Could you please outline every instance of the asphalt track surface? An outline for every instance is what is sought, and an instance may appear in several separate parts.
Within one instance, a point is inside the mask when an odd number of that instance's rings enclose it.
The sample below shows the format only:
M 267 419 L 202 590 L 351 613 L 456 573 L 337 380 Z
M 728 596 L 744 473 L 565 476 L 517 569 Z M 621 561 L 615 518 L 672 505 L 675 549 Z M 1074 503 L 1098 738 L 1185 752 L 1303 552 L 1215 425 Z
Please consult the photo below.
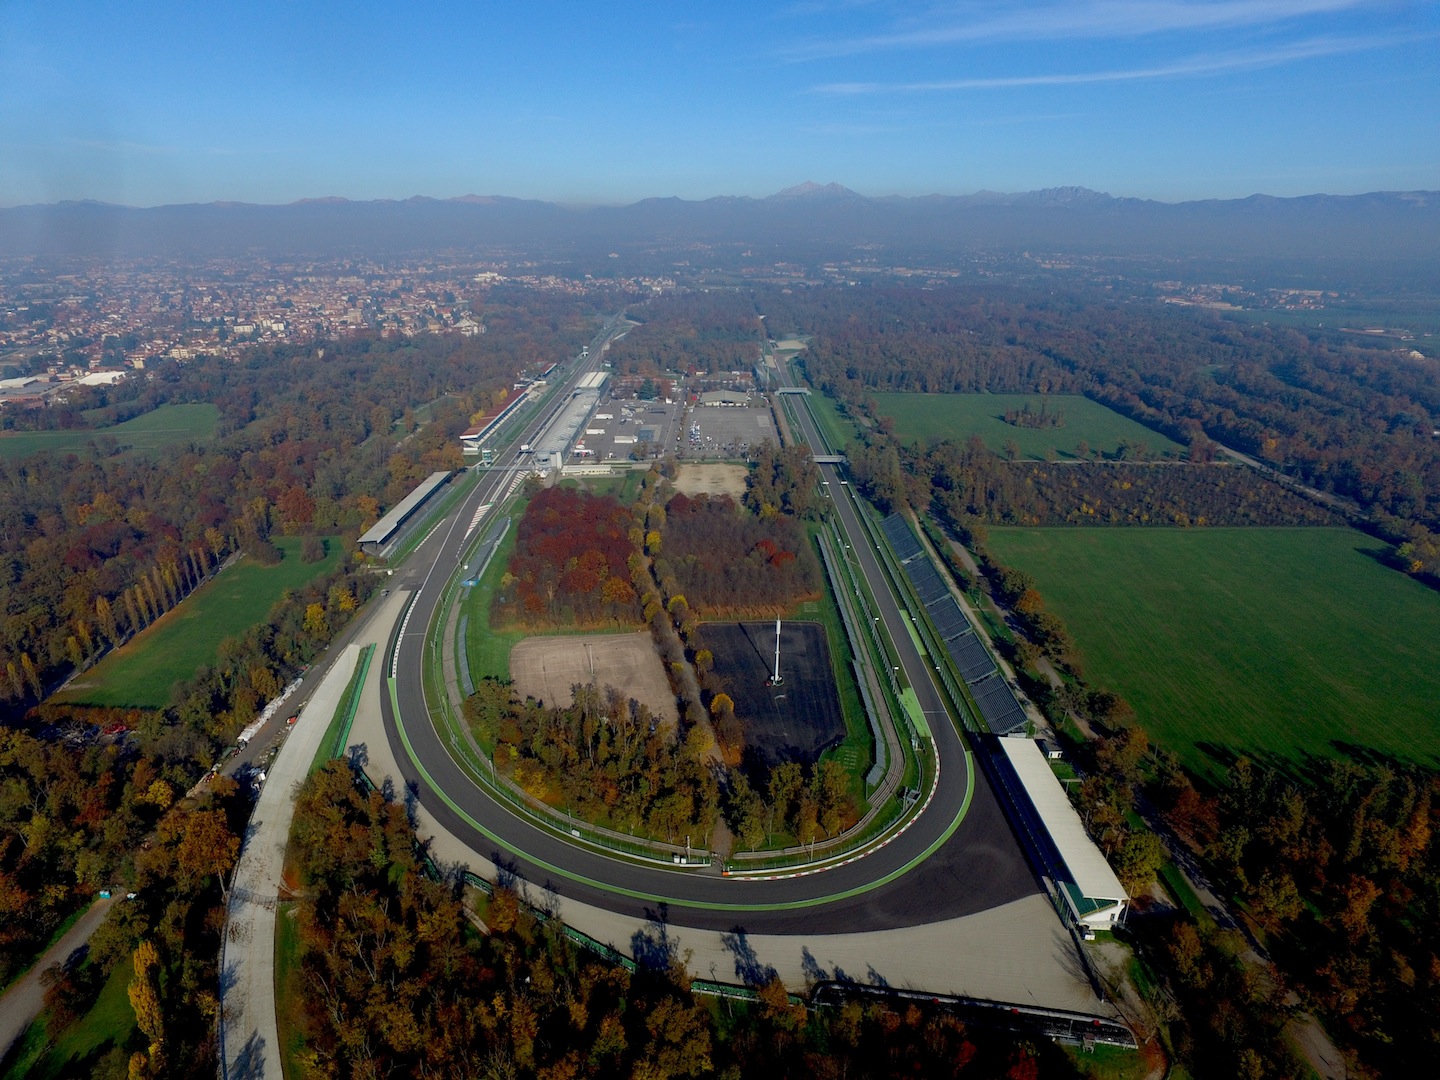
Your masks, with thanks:
M 537 828 L 492 800 L 455 762 L 430 717 L 422 686 L 424 642 L 447 581 L 463 555 L 466 530 L 480 504 L 495 501 L 511 480 L 510 460 L 499 462 L 431 532 L 392 579 L 394 587 L 416 590 L 407 616 L 395 627 L 383 660 L 386 672 L 395 671 L 394 697 L 405 723 L 402 737 L 389 695 L 381 695 L 386 735 L 405 782 L 435 820 L 478 853 L 536 886 L 584 903 L 644 919 L 662 918 L 672 925 L 765 934 L 852 933 L 918 925 L 982 911 L 1041 891 L 988 784 L 968 758 L 962 738 L 948 718 L 930 667 L 913 643 L 900 608 L 889 591 L 874 548 L 864 540 L 856 552 L 907 677 L 928 717 L 942 778 L 929 807 L 901 835 L 858 860 L 816 873 L 770 880 L 720 875 L 714 869 L 641 865 L 610 857 Z M 836 466 L 821 465 L 848 537 L 867 537 Z M 590 368 L 599 364 L 601 350 L 592 346 Z M 823 446 L 812 428 L 806 432 L 812 446 Z

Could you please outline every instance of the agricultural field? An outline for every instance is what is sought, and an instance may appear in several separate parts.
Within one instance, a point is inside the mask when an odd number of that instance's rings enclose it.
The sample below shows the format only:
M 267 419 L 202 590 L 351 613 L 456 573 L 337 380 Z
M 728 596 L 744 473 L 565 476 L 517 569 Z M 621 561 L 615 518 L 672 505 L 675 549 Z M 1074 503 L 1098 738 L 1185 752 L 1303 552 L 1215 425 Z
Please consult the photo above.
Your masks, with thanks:
M 273 605 L 285 591 L 297 589 L 313 578 L 334 569 L 344 555 L 343 546 L 335 537 L 328 540 L 326 557 L 318 563 L 303 563 L 300 557 L 301 537 L 276 537 L 274 542 L 286 555 L 275 567 L 265 567 L 242 557 L 143 632 L 68 685 L 54 700 L 58 703 L 156 708 L 168 705 L 172 683 L 192 676 L 199 667 L 214 660 L 221 641 L 264 621 Z
M 113 438 L 122 449 L 149 452 L 213 438 L 219 418 L 218 408 L 209 404 L 166 405 L 113 427 L 97 429 L 0 433 L 0 458 L 17 459 L 39 452 L 67 452 L 80 449 L 96 439 Z
M 1081 650 L 1087 681 L 1122 694 L 1154 741 L 1174 751 L 1196 772 L 1215 772 L 1232 752 L 1301 762 L 1310 755 L 1332 756 L 1359 747 L 1435 766 L 1440 760 L 1440 672 L 1434 663 L 1434 643 L 1440 639 L 1440 594 L 1380 564 L 1373 556 L 1378 542 L 1349 529 L 1096 529 L 992 528 L 989 546 L 1003 562 L 1031 574 L 1051 610 L 1062 618 Z
M 977 434 L 992 451 L 1002 452 L 1007 442 L 1014 439 L 1023 458 L 1044 460 L 1052 449 L 1060 459 L 1075 458 L 1077 445 L 1084 440 L 1092 453 L 1114 454 L 1122 441 L 1144 442 L 1151 452 L 1175 456 L 1184 450 L 1169 438 L 1080 395 L 876 393 L 875 414 L 893 418 L 896 436 L 905 442 L 945 438 L 962 440 Z M 1043 403 L 1048 414 L 1063 413 L 1063 426 L 1052 428 L 1025 428 L 1004 421 L 1005 412 L 1029 407 L 1038 412 Z

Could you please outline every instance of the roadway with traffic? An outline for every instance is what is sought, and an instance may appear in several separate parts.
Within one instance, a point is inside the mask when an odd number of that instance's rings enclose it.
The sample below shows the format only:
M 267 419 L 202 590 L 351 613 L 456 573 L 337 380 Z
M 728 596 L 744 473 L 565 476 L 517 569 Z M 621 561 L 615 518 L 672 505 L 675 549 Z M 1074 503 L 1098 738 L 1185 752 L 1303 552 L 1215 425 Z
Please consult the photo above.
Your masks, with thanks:
M 857 860 L 818 873 L 763 880 L 616 859 L 524 822 L 486 793 L 454 759 L 425 699 L 422 675 L 426 637 L 438 611 L 447 580 L 464 557 L 472 521 L 482 504 L 497 502 L 511 480 L 515 457 L 510 455 L 482 478 L 431 532 L 398 574 L 395 584 L 414 592 L 411 608 L 392 636 L 383 659 L 385 671 L 394 675 L 394 696 L 382 695 L 382 709 L 391 750 L 405 780 L 414 784 L 426 809 L 441 825 L 487 859 L 582 903 L 641 918 L 663 904 L 672 923 L 711 929 L 733 927 L 742 913 L 747 931 L 772 934 L 824 930 L 837 933 L 889 929 L 960 917 L 1041 892 L 991 789 L 975 770 L 934 679 L 934 671 L 914 643 L 902 609 L 891 593 L 881 564 L 836 465 L 819 466 L 835 498 L 840 523 L 877 600 L 877 612 L 895 646 L 900 664 L 929 721 L 940 769 L 938 789 L 927 810 L 897 838 Z M 588 363 L 578 363 L 556 399 L 563 403 L 575 381 L 599 364 L 604 349 L 592 347 Z M 807 410 L 800 410 L 807 442 L 822 447 Z M 530 442 L 552 412 L 532 421 L 517 441 Z M 614 319 L 603 336 L 614 334 Z

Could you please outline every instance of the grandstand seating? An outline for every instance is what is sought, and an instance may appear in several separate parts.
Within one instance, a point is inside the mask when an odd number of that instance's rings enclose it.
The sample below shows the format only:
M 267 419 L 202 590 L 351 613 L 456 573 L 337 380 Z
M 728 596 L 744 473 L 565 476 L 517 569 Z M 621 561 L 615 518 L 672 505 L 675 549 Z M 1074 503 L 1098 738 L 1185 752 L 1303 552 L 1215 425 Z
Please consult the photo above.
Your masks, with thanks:
M 998 672 L 971 684 L 971 691 L 987 725 L 994 734 L 1003 734 L 1023 728 L 1027 720 L 1026 715 L 1004 678 Z
M 961 678 L 970 688 L 985 724 L 991 732 L 1001 735 L 1023 728 L 1028 717 L 1008 684 L 998 671 L 994 660 L 951 593 L 947 584 L 921 546 L 904 518 L 893 514 L 882 522 L 882 531 L 899 558 L 912 585 L 927 610 Z
M 971 685 L 989 675 L 997 669 L 993 659 L 973 630 L 967 632 L 947 641 L 946 648 L 955 664 L 962 680 Z

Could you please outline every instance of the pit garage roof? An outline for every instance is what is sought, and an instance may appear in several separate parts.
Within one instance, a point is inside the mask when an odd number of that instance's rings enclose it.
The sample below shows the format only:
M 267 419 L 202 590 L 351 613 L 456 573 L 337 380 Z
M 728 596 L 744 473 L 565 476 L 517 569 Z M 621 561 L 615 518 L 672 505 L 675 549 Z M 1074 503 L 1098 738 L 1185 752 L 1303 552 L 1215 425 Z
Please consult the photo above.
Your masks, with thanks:
M 1037 742 L 1031 738 L 1003 737 L 997 740 L 1015 772 L 1080 893 L 1088 899 L 1122 904 L 1127 898 L 1124 889 L 1103 855 L 1087 833 L 1079 816 L 1069 801 L 1063 786 L 1053 772 Z
M 437 471 L 423 481 L 373 526 L 359 538 L 359 543 L 383 543 L 405 519 L 441 485 L 450 477 L 450 471 Z

